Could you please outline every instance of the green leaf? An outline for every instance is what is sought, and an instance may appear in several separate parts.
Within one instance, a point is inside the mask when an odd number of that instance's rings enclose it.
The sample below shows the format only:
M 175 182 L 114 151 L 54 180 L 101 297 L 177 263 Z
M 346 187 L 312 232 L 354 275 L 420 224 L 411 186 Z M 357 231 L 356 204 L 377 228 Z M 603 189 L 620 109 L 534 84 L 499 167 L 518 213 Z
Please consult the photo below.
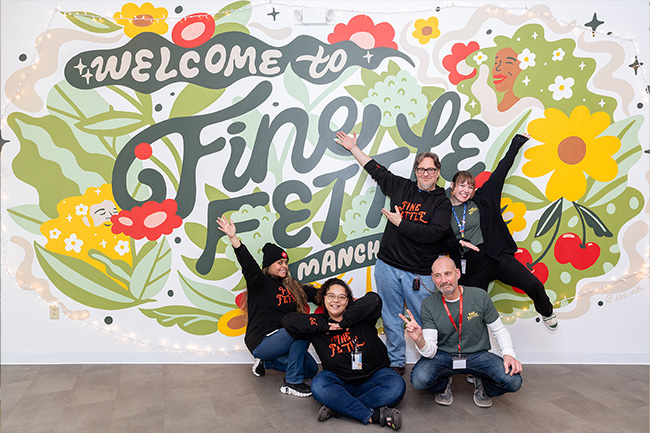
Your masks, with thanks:
M 536 230 L 535 237 L 539 237 L 543 235 L 555 225 L 559 222 L 562 212 L 562 203 L 564 199 L 560 198 L 545 210 L 540 219 Z
M 185 231 L 190 241 L 200 248 L 205 248 L 207 237 L 207 228 L 201 224 L 193 222 L 185 222 L 184 227 Z
M 388 65 L 387 72 L 386 76 L 390 75 L 395 76 L 401 71 L 401 69 L 398 64 L 394 61 L 390 60 Z
M 28 204 L 30 205 L 21 205 L 6 209 L 8 213 L 11 217 L 18 225 L 31 233 L 39 235 L 41 234 L 40 227 L 43 223 L 50 219 L 41 210 L 37 205 Z
M 138 263 L 134 267 L 131 279 L 131 290 L 134 296 L 140 299 L 148 299 L 153 297 L 163 289 L 170 273 L 172 260 L 171 249 L 165 237 L 164 237 L 144 256 L 139 255 Z
M 590 209 L 575 202 L 573 202 L 574 207 L 575 206 L 579 213 L 581 213 L 584 218 L 585 222 L 588 226 L 592 228 L 596 236 L 601 237 L 612 237 L 613 235 L 606 226 L 600 218 L 592 211 Z
M 205 192 L 206 196 L 209 201 L 215 201 L 229 199 L 230 197 L 217 188 L 207 184 L 205 184 Z
M 306 85 L 304 81 L 297 76 L 293 71 L 290 66 L 287 66 L 283 75 L 284 87 L 287 93 L 302 104 L 305 108 L 309 106 L 310 101 L 309 96 L 309 92 Z
M 128 288 L 130 284 L 132 269 L 127 263 L 121 260 L 113 259 L 109 257 L 101 251 L 92 248 L 88 253 L 89 256 L 105 265 L 107 274 L 112 277 L 118 279 L 124 283 Z
M 186 296 L 196 306 L 215 313 L 223 314 L 228 311 L 236 308 L 235 297 L 232 292 L 216 286 L 213 284 L 209 284 L 193 281 L 178 272 L 179 280 Z
M 441 95 L 445 92 L 445 89 L 438 87 L 429 86 L 425 86 L 421 88 L 422 93 L 426 96 L 429 102 L 430 103 L 434 101 Z
M 217 324 L 221 315 L 216 314 L 196 308 L 186 306 L 176 305 L 174 306 L 167 306 L 154 309 L 145 309 L 141 308 L 140 311 L 147 317 L 155 319 L 161 326 L 170 327 L 176 325 L 187 333 L 194 335 L 207 335 L 217 332 Z
M 63 293 L 70 298 L 84 305 L 94 308 L 109 310 L 123 309 L 139 305 L 150 300 L 139 300 L 134 298 L 131 292 L 122 286 L 98 269 L 79 259 L 51 252 L 45 249 L 38 244 L 34 243 L 37 258 L 48 279 Z
M 183 256 L 181 256 L 187 268 L 193 273 L 200 278 L 214 281 L 223 279 L 228 277 L 239 270 L 235 262 L 225 258 L 216 258 L 210 271 L 205 275 L 199 274 L 196 269 L 196 262 L 199 260 Z
M 145 126 L 149 125 L 149 119 L 144 117 L 141 113 L 137 113 L 125 111 L 108 111 L 110 112 L 101 113 L 79 121 L 76 125 L 81 131 L 91 134 L 112 137 L 127 135 Z
M 215 35 L 230 32 L 237 32 L 241 33 L 250 34 L 250 30 L 242 24 L 234 22 L 230 23 L 226 23 L 220 24 L 215 28 Z
M 368 69 L 362 68 L 361 71 L 361 77 L 362 81 L 368 90 L 373 88 L 377 82 L 381 81 L 381 76 L 373 71 Z
M 52 160 L 42 157 L 35 142 L 25 137 L 34 119 L 23 113 L 16 112 L 9 115 L 8 123 L 20 142 L 20 150 L 17 156 L 13 159 L 12 166 L 13 171 L 17 178 L 35 188 L 39 196 L 39 207 L 51 220 L 59 215 L 56 208 L 58 202 L 65 198 L 81 194 L 78 184 L 64 175 L 61 166 Z
M 504 187 L 502 195 L 510 198 L 515 202 L 523 202 L 529 210 L 534 210 L 539 209 L 548 204 L 548 200 L 535 184 L 528 179 L 520 176 L 513 175 L 508 177 L 508 182 Z
M 344 89 L 355 99 L 361 102 L 368 96 L 368 89 L 366 86 L 362 85 L 347 85 L 349 86 L 344 86 Z
M 112 20 L 106 19 L 99 15 L 87 12 L 79 11 L 75 11 L 73 12 L 61 12 L 67 19 L 77 26 L 87 31 L 94 33 L 111 33 L 122 29 L 122 27 L 112 22 Z
M 190 83 L 183 88 L 183 89 L 176 98 L 170 112 L 169 118 L 186 117 L 192 116 L 202 111 L 220 98 L 226 89 L 209 89 Z
M 252 11 L 251 5 L 249 1 L 236 1 L 225 6 L 216 14 L 214 16 L 215 21 L 221 21 L 216 24 L 219 26 L 224 22 L 235 22 L 246 23 L 249 21 Z
M 135 92 L 137 98 L 141 105 L 140 109 L 141 113 L 145 116 L 151 116 L 153 107 L 151 94 L 139 93 L 141 92 Z

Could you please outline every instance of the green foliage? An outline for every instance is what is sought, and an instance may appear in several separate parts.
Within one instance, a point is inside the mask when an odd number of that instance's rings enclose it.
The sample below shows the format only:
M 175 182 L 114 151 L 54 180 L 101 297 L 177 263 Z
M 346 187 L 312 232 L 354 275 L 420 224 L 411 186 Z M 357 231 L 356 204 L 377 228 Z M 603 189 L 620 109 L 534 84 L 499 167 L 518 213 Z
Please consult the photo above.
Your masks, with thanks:
M 218 320 L 222 316 L 204 310 L 192 307 L 176 305 L 150 309 L 139 309 L 147 317 L 154 319 L 161 325 L 165 327 L 171 327 L 176 325 L 181 329 L 186 332 L 193 335 L 208 335 L 216 332 Z
M 74 24 L 84 30 L 94 33 L 111 33 L 122 29 L 122 27 L 112 22 L 112 20 L 106 19 L 99 15 L 83 11 L 74 11 L 72 12 L 61 12 L 64 16 L 66 18 Z

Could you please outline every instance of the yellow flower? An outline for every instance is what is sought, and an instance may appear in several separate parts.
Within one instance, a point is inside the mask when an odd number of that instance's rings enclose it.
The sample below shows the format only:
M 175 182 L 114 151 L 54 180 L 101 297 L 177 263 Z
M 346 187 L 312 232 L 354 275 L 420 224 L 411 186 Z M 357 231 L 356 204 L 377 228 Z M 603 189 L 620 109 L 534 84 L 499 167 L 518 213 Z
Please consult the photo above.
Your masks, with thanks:
M 544 144 L 526 150 L 524 156 L 529 160 L 522 168 L 523 173 L 530 177 L 539 177 L 553 172 L 546 188 L 546 196 L 551 202 L 561 197 L 571 201 L 576 201 L 585 194 L 587 184 L 585 173 L 596 181 L 605 182 L 613 180 L 618 172 L 618 167 L 612 155 L 620 149 L 620 140 L 614 136 L 600 136 L 610 124 L 610 116 L 604 112 L 590 113 L 586 106 L 577 106 L 568 117 L 560 110 L 552 108 L 545 110 L 543 118 L 532 121 L 527 128 L 532 138 Z
M 128 3 L 123 6 L 121 12 L 116 12 L 113 17 L 117 24 L 124 25 L 124 31 L 127 36 L 132 38 L 143 32 L 151 32 L 159 34 L 163 34 L 167 32 L 168 26 L 165 20 L 169 14 L 165 8 L 156 8 L 149 2 L 143 4 L 139 7 L 133 3 Z
M 417 38 L 420 44 L 424 44 L 428 43 L 431 39 L 436 38 L 441 34 L 438 28 L 438 20 L 434 15 L 426 20 L 422 19 L 416 20 L 415 25 L 416 30 L 411 34 L 416 38 Z
M 520 202 L 513 202 L 510 198 L 502 197 L 501 199 L 500 206 L 502 210 L 502 215 L 503 219 L 507 224 L 508 229 L 511 235 L 515 232 L 522 231 L 526 226 L 526 221 L 524 217 L 527 210 L 525 204 Z

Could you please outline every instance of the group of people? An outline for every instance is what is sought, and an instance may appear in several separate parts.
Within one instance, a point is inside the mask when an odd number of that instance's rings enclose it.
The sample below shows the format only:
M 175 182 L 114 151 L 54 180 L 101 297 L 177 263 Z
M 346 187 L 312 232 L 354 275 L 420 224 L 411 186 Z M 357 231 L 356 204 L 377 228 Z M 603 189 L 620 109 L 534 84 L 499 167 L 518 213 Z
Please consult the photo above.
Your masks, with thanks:
M 247 326 L 245 343 L 255 359 L 253 374 L 263 377 L 267 368 L 287 372 L 280 392 L 301 397 L 313 396 L 322 406 L 317 415 L 319 421 L 342 416 L 399 429 L 402 423 L 401 414 L 395 407 L 405 394 L 406 335 L 413 340 L 421 357 L 412 369 L 411 382 L 416 389 L 431 391 L 437 404 L 450 405 L 453 401 L 452 375 L 465 373 L 474 386 L 474 403 L 480 407 L 491 407 L 491 397 L 520 389 L 522 365 L 516 358 L 511 338 L 487 292 L 488 284 L 496 279 L 521 289 L 531 298 L 546 327 L 553 332 L 558 326 L 552 305 L 540 281 L 514 257 L 517 247 L 501 215 L 500 198 L 505 179 L 521 146 L 529 139 L 527 135 L 516 135 L 498 166 L 481 188 L 477 189 L 471 172 L 460 171 L 453 177 L 449 194 L 437 184 L 441 165 L 436 153 L 424 152 L 416 156 L 413 167 L 416 181 L 395 175 L 363 152 L 357 145 L 356 136 L 339 131 L 335 141 L 348 150 L 390 199 L 390 208 L 381 210 L 387 220 L 375 266 L 376 291 L 355 300 L 348 284 L 337 278 L 329 279 L 318 288 L 301 284 L 289 274 L 287 252 L 272 243 L 264 244 L 262 269 L 237 237 L 235 223 L 221 216 L 216 222 L 232 244 L 247 284 Z M 494 335 L 503 357 L 491 353 L 488 330 Z M 376 322 L 382 317 L 387 343 L 377 336 Z M 322 313 L 309 314 L 308 301 L 322 306 Z M 311 342 L 320 360 L 322 371 L 307 350 Z M 312 378 L 311 387 L 304 380 Z

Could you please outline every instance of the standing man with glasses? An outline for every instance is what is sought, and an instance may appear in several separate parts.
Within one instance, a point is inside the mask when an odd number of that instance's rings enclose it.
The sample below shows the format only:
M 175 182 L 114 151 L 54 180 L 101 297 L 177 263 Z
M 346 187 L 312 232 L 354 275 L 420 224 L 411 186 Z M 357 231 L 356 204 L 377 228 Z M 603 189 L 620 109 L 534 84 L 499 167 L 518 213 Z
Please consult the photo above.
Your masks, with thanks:
M 414 314 L 415 320 L 421 324 L 419 312 L 423 299 L 435 289 L 430 271 L 432 263 L 437 259 L 440 251 L 439 243 L 449 229 L 451 217 L 451 205 L 442 188 L 436 185 L 440 171 L 440 160 L 434 152 L 423 152 L 416 156 L 413 167 L 416 177 L 415 181 L 395 175 L 363 152 L 357 145 L 356 133 L 351 137 L 340 130 L 336 135 L 335 141 L 348 150 L 377 183 L 383 193 L 391 198 L 390 209 L 382 209 L 382 213 L 388 220 L 382 239 L 375 266 L 375 278 L 378 293 L 383 301 L 382 314 L 391 368 L 404 375 L 406 345 L 403 324 L 399 316 L 404 310 L 405 304 Z

